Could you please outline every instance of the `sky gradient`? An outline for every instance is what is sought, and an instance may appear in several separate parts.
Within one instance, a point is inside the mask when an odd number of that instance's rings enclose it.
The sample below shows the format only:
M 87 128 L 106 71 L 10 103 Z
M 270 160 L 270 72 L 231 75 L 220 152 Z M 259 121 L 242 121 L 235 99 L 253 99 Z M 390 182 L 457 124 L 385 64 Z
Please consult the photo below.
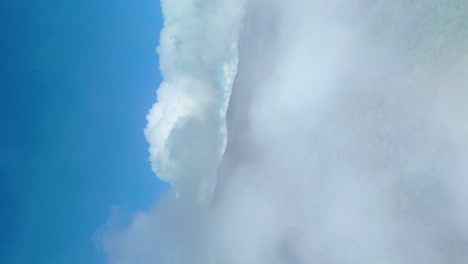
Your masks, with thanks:
M 168 187 L 156 179 L 148 163 L 147 146 L 143 133 L 146 113 L 156 99 L 155 91 L 160 81 L 156 48 L 162 22 L 159 1 L 140 1 L 133 3 L 125 1 L 3 1 L 0 5 L 2 31 L 2 78 L 0 102 L 0 192 L 1 196 L 0 231 L 0 263 L 105 263 L 104 253 L 96 251 L 93 234 L 105 223 L 112 205 L 118 205 L 124 213 L 146 208 Z

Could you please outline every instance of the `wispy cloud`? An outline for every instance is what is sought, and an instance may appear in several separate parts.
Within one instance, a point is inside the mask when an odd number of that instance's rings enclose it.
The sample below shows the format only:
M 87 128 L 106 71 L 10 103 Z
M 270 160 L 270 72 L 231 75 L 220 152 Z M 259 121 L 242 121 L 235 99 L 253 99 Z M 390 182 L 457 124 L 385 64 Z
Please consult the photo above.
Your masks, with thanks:
M 137 213 L 129 226 L 121 230 L 109 229 L 102 236 L 111 263 L 465 263 L 468 259 L 468 197 L 466 193 L 468 168 L 468 88 L 468 52 L 467 6 L 461 1 L 349 1 L 261 0 L 242 2 L 225 1 L 162 1 L 165 23 L 160 42 L 161 71 L 165 80 L 158 90 L 158 100 L 148 115 L 148 127 L 145 132 L 149 142 L 152 166 L 157 176 L 173 184 L 173 189 L 149 211 Z M 230 98 L 225 130 L 225 112 L 229 94 Z M 232 78 L 237 72 L 231 92 Z

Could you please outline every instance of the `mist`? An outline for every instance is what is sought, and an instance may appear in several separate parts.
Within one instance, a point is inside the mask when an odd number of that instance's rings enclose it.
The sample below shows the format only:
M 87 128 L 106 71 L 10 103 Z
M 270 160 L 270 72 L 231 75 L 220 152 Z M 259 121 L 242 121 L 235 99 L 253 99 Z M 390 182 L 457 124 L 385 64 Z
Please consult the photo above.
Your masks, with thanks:
M 149 116 L 146 135 L 150 144 L 152 166 L 158 177 L 172 183 L 173 187 L 151 210 L 136 213 L 131 223 L 123 228 L 115 228 L 112 220 L 104 226 L 101 241 L 111 263 L 221 263 L 226 264 L 295 263 L 466 263 L 468 259 L 468 160 L 468 4 L 463 1 L 374 1 L 252 0 L 247 2 L 225 1 L 197 1 L 185 16 L 203 17 L 195 28 L 174 53 L 165 53 L 166 25 L 162 32 L 159 50 L 164 81 L 175 83 L 173 87 L 161 86 L 158 90 L 158 100 Z M 169 125 L 151 126 L 154 115 L 161 120 L 170 120 Z M 177 24 L 176 37 L 193 25 Z M 163 1 L 163 5 L 186 10 L 172 1 Z M 229 25 L 229 35 L 223 27 L 209 28 L 212 23 Z M 177 57 L 188 64 L 166 63 Z M 173 108 L 161 108 L 166 102 L 172 102 Z M 166 21 L 171 21 L 171 13 L 164 12 Z M 196 76 L 197 83 L 185 76 Z M 180 105 L 190 106 L 178 111 Z

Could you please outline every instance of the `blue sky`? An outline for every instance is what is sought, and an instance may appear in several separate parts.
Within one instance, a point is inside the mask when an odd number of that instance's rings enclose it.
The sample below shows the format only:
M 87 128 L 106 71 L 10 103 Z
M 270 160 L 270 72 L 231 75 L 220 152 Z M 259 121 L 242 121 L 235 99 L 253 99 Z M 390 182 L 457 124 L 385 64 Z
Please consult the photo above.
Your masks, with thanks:
M 1 205 L 0 230 L 0 263 L 105 263 L 104 255 L 95 250 L 91 235 L 108 219 L 110 205 L 119 205 L 127 212 L 148 208 L 168 186 L 157 180 L 148 163 L 147 144 L 143 134 L 147 111 L 155 101 L 155 91 L 161 79 L 158 72 L 158 58 L 155 50 L 162 21 L 159 1 L 54 1 L 43 1 L 4 1 L 0 4 L 1 22 L 2 77 L 0 103 L 0 201 Z

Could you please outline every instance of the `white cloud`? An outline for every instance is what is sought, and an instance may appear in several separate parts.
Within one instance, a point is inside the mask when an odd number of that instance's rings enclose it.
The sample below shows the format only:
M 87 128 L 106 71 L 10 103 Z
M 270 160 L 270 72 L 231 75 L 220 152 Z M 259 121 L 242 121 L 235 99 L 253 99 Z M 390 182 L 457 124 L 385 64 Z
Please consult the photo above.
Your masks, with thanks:
M 111 263 L 225 263 L 229 264 L 290 263 L 465 263 L 468 258 L 467 190 L 468 130 L 466 119 L 468 112 L 468 56 L 468 29 L 464 28 L 468 7 L 461 1 L 439 3 L 435 1 L 356 1 L 256 0 L 243 5 L 237 1 L 163 1 L 165 21 L 159 49 L 164 80 L 158 91 L 158 101 L 148 115 L 148 127 L 145 132 L 150 144 L 151 162 L 157 176 L 172 183 L 174 188 L 150 210 L 136 213 L 131 223 L 123 229 L 113 228 L 112 220 L 100 235 Z M 239 26 L 238 61 L 234 41 Z
M 150 144 L 150 159 L 153 170 L 160 179 L 174 183 L 175 188 L 179 188 L 177 182 L 182 181 L 184 177 L 201 177 L 192 173 L 198 171 L 202 174 L 213 174 L 223 149 L 219 143 L 224 141 L 225 136 L 222 132 L 225 121 L 224 113 L 227 107 L 226 96 L 230 91 L 232 84 L 232 80 L 227 80 L 222 85 L 217 81 L 216 77 L 223 65 L 232 65 L 232 61 L 235 57 L 235 40 L 242 9 L 242 2 L 222 0 L 224 1 L 162 1 L 162 6 L 164 17 L 164 27 L 161 33 L 159 51 L 160 59 L 160 67 L 164 80 L 157 91 L 158 100 L 148 114 L 148 124 L 145 134 Z M 180 134 L 176 131 L 187 131 L 186 125 L 196 130 Z M 193 163 L 192 156 L 197 156 L 203 159 Z M 225 78 L 233 78 L 232 73 L 228 72 Z

